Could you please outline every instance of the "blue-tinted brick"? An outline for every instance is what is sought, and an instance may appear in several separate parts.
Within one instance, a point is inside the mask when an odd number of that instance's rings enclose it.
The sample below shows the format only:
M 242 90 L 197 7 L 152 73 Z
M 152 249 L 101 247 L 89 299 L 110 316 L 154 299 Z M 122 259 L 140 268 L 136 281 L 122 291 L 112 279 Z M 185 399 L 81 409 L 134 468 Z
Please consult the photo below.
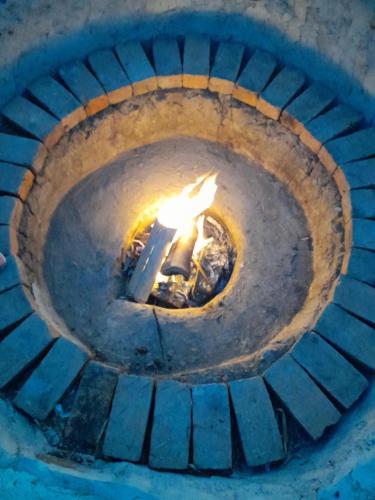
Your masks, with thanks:
M 80 102 L 62 85 L 53 78 L 49 76 L 44 76 L 29 86 L 28 90 L 35 99 L 36 99 L 61 121 L 64 127 L 70 128 L 86 118 L 86 114 Z
M 210 47 L 211 43 L 209 38 L 197 35 L 192 35 L 190 36 L 186 36 L 184 45 L 183 60 L 183 85 L 186 88 L 201 89 L 207 88 L 210 69 Z
M 182 87 L 182 69 L 180 52 L 176 39 L 170 38 L 158 38 L 153 41 L 153 58 L 159 87 L 164 89 L 178 87 Z
M 367 283 L 375 287 L 375 253 L 364 249 L 352 248 L 347 271 L 349 276 L 356 279 Z
M 32 139 L 6 134 L 0 133 L 0 161 L 5 162 L 13 163 L 27 167 L 37 172 L 40 170 L 46 155 L 46 150 L 40 142 Z
M 232 94 L 234 87 L 240 68 L 244 52 L 244 47 L 240 44 L 224 42 L 221 42 L 216 53 L 214 63 L 211 70 L 209 84 L 209 88 L 211 91 L 226 94 Z
M 135 41 L 131 41 L 122 45 L 118 45 L 115 49 L 120 62 L 133 86 L 134 95 L 138 95 L 157 89 L 157 82 L 155 72 L 141 44 Z
M 233 95 L 235 98 L 252 106 L 256 105 L 260 92 L 265 88 L 276 68 L 277 62 L 275 58 L 269 53 L 258 50 L 256 50 L 241 73 L 234 88 Z
M 375 288 L 372 287 L 364 283 L 346 276 L 341 276 L 340 281 L 334 296 L 334 303 L 349 311 L 357 316 L 375 324 Z
M 335 98 L 335 94 L 330 90 L 318 84 L 314 84 L 309 87 L 293 101 L 287 107 L 283 112 L 281 118 L 281 122 L 296 133 L 300 133 L 304 125 L 313 119 L 327 108 L 327 106 L 333 102 Z
M 91 67 L 98 80 L 99 80 L 106 92 L 111 103 L 114 104 L 122 101 L 128 98 L 132 95 L 132 90 L 130 82 L 125 72 L 113 52 L 109 50 L 101 50 L 90 55 L 88 59 Z
M 305 75 L 300 71 L 296 69 L 288 67 L 284 67 L 268 85 L 261 95 L 257 105 L 257 109 L 267 116 L 273 119 L 278 119 L 282 110 L 283 110 L 303 87 L 305 80 Z

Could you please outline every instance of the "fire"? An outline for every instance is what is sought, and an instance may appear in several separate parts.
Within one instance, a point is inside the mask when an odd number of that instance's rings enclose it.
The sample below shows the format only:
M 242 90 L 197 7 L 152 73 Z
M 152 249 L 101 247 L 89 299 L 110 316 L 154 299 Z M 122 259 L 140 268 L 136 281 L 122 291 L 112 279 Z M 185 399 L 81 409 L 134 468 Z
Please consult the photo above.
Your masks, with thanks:
M 189 235 L 194 227 L 197 217 L 211 206 L 214 200 L 217 188 L 216 180 L 217 174 L 211 174 L 199 177 L 195 182 L 184 187 L 180 194 L 168 199 L 160 208 L 157 215 L 158 221 L 164 226 L 168 228 L 176 229 L 176 240 L 184 235 Z

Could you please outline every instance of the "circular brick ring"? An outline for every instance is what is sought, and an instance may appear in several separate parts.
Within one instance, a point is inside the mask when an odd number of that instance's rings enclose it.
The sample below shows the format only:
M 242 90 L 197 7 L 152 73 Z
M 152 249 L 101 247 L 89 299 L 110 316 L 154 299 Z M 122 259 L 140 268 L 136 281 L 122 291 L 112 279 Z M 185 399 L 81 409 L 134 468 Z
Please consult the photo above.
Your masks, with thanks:
M 63 443 L 69 450 L 90 451 L 105 457 L 146 463 L 157 469 L 186 470 L 192 465 L 195 470 L 228 471 L 232 469 L 232 439 L 237 432 L 247 465 L 252 467 L 280 461 L 285 457 L 286 445 L 280 432 L 274 407 L 281 404 L 314 441 L 340 419 L 342 411 L 349 408 L 369 385 L 364 375 L 375 369 L 375 339 L 373 329 L 375 322 L 375 194 L 375 128 L 366 127 L 359 113 L 335 101 L 334 93 L 316 83 L 308 83 L 301 72 L 288 66 L 278 69 L 276 60 L 269 54 L 256 50 L 247 61 L 243 45 L 221 42 L 210 64 L 211 41 L 204 37 L 189 36 L 184 39 L 182 58 L 176 39 L 157 39 L 152 42 L 153 64 L 140 42 L 132 42 L 91 54 L 86 62 L 76 61 L 59 69 L 58 78 L 46 76 L 31 85 L 24 96 L 15 98 L 1 111 L 9 122 L 28 136 L 0 133 L 0 250 L 7 258 L 7 265 L 0 275 L 0 388 L 15 395 L 13 403 L 28 415 L 40 421 L 47 419 L 76 381 L 76 389 L 63 433 Z M 335 295 L 312 331 L 305 333 L 291 349 L 260 376 L 231 382 L 191 386 L 172 380 L 161 380 L 156 383 L 149 377 L 120 374 L 113 368 L 97 361 L 81 346 L 49 330 L 34 310 L 17 263 L 17 228 L 28 192 L 37 179 L 47 153 L 67 131 L 88 117 L 127 98 L 156 90 L 176 88 L 199 89 L 229 95 L 281 123 L 296 134 L 319 158 L 337 183 L 342 199 L 345 223 L 346 257 Z M 231 422 L 231 407 L 236 425 Z

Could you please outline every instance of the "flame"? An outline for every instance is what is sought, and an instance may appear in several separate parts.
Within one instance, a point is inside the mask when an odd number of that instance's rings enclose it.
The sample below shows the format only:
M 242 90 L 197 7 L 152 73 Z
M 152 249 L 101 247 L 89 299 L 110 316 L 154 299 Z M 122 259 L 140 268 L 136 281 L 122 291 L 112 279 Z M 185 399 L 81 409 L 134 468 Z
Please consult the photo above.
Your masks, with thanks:
M 192 228 L 195 223 L 195 219 L 203 212 L 210 207 L 214 200 L 217 188 L 216 180 L 217 174 L 207 174 L 198 178 L 195 182 L 184 187 L 180 194 L 169 199 L 160 207 L 157 216 L 158 221 L 166 227 L 176 229 L 176 239 L 185 234 L 190 234 Z

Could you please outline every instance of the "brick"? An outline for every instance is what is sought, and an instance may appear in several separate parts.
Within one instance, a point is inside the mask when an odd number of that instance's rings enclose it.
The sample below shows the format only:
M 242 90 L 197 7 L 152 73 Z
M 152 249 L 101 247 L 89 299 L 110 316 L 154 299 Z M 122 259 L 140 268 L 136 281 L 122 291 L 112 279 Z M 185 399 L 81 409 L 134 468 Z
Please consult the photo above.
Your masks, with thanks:
M 361 190 L 357 190 L 351 191 L 352 216 L 358 218 L 375 218 L 375 189 L 363 189 Z
M 24 131 L 43 142 L 47 148 L 51 148 L 56 144 L 63 134 L 64 130 L 59 121 L 53 116 L 24 97 L 16 97 L 2 109 L 2 114 L 10 121 Z
M 365 320 L 375 324 L 375 288 L 372 287 L 364 283 L 347 276 L 341 275 L 339 284 L 336 289 L 333 301 L 336 304 Z
M 33 310 L 25 294 L 21 285 L 19 285 L 1 294 L 0 295 L 0 332 L 13 327 L 17 323 L 25 318 L 33 312 Z
M 64 432 L 64 444 L 72 450 L 87 451 L 95 451 L 104 429 L 110 409 L 111 403 L 117 380 L 117 370 L 98 362 L 90 361 L 83 372 L 70 414 Z
M 21 203 L 16 197 L 12 196 L 0 196 L 0 224 L 9 224 L 11 220 L 12 214 L 15 210 L 20 210 Z M 0 189 L 1 187 L 1 181 L 0 183 Z M 2 172 L 0 169 L 0 173 Z M 1 163 L 0 168 L 1 170 Z
M 266 381 L 277 395 L 288 410 L 310 436 L 311 438 L 315 440 L 321 437 L 327 427 L 331 426 L 338 422 L 341 416 L 340 412 L 336 408 L 313 381 L 310 377 L 290 355 L 286 354 L 276 362 L 263 374 Z
M 36 140 L 18 136 L 0 133 L 0 162 L 14 163 L 28 168 L 37 173 L 42 167 L 47 151 L 43 144 Z
M 330 90 L 318 84 L 313 84 L 288 105 L 281 115 L 281 122 L 288 128 L 298 135 L 303 131 L 306 124 L 315 118 L 327 108 L 335 99 L 335 94 Z
M 103 449 L 104 456 L 136 462 L 141 460 L 151 406 L 153 391 L 153 380 L 149 377 L 125 375 L 121 375 L 118 380 L 108 424 L 106 431 Z
M 352 220 L 352 243 L 354 247 L 362 248 L 370 250 L 375 250 L 375 220 L 360 219 L 354 218 Z
M 354 403 L 366 389 L 368 385 L 366 378 L 357 370 L 339 353 L 317 334 L 308 332 L 300 339 L 291 351 L 291 355 L 332 398 L 343 407 L 347 409 L 351 407 Z
M 261 94 L 256 107 L 261 112 L 265 115 L 275 120 L 279 119 L 281 112 L 290 102 L 303 87 L 305 80 L 305 75 L 300 71 L 296 69 L 288 67 L 284 67 L 267 86 Z
M 190 36 L 186 36 L 184 45 L 183 58 L 183 73 L 182 84 L 184 88 L 199 89 L 207 89 L 210 69 L 210 47 L 211 43 L 209 38 L 198 35 L 192 35 Z
M 16 260 L 14 256 L 8 256 L 6 260 L 7 260 L 5 267 L 0 271 L 0 294 L 7 290 L 21 284 L 21 280 Z
M 177 40 L 172 38 L 154 38 L 152 49 L 153 51 L 153 57 L 157 78 L 159 88 L 164 89 L 174 88 L 182 86 L 182 68 L 180 52 L 178 45 Z
M 122 67 L 112 51 L 108 49 L 106 50 L 102 50 L 89 55 L 88 59 L 92 70 L 106 92 L 110 103 L 112 104 L 116 104 L 125 100 L 132 96 L 132 87 L 130 82 Z
M 242 45 L 235 43 L 221 42 L 218 47 L 213 65 L 211 70 L 208 87 L 210 91 L 229 95 L 232 94 L 234 87 L 240 68 L 244 53 L 244 48 Z
M 53 340 L 53 336 L 50 333 L 45 323 L 34 313 L 26 319 L 6 337 L 0 344 L 0 388 L 3 388 L 13 381 L 18 376 L 21 374 L 46 350 Z
M 140 95 L 157 89 L 157 81 L 155 72 L 141 44 L 135 41 L 130 41 L 124 44 L 116 46 L 115 50 L 120 62 L 132 84 L 134 95 Z
M 271 54 L 258 50 L 256 50 L 241 73 L 235 86 L 233 92 L 233 97 L 242 102 L 255 107 L 257 103 L 259 95 L 268 83 L 277 66 L 277 61 Z
M 231 469 L 232 465 L 232 452 L 231 429 L 230 412 L 228 394 L 227 388 L 225 384 L 206 384 L 192 387 L 193 413 L 193 463 L 198 469 L 207 470 L 221 470 L 226 471 Z
M 251 467 L 263 465 L 280 460 L 284 457 L 284 449 L 271 401 L 264 383 L 261 377 L 252 378 L 234 381 L 229 384 L 231 397 L 240 438 L 247 465 Z
M 44 420 L 50 413 L 74 380 L 88 359 L 88 353 L 84 351 L 75 344 L 62 337 L 57 340 L 44 358 L 36 368 L 17 394 L 14 400 L 14 404 L 35 419 Z
M 47 110 L 60 120 L 62 125 L 65 130 L 69 130 L 85 119 L 87 115 L 82 105 L 66 88 L 50 76 L 45 76 L 31 84 L 28 88 L 28 90 L 33 97 L 44 106 L 48 109 Z
M 0 193 L 3 194 L 19 197 L 23 202 L 26 198 L 34 180 L 34 176 L 31 171 L 21 166 L 7 163 L 0 162 Z
M 348 132 L 361 123 L 363 118 L 360 113 L 345 105 L 339 105 L 319 116 L 307 124 L 300 136 L 302 142 L 308 146 L 313 152 L 317 153 L 320 149 L 322 145 L 331 140 L 346 132 Z
M 365 160 L 348 163 L 339 166 L 344 174 L 347 182 L 351 189 L 364 188 L 375 188 L 375 158 L 365 159 Z
M 0 252 L 6 257 L 12 255 L 17 255 L 16 234 L 10 230 L 10 226 L 6 225 L 0 225 Z
M 165 469 L 182 470 L 187 469 L 189 460 L 189 451 L 191 428 L 191 396 L 189 386 L 172 380 L 159 381 L 156 388 L 155 405 L 152 427 L 149 461 L 150 466 L 157 469 Z
M 80 61 L 75 61 L 60 68 L 58 72 L 63 81 L 70 90 L 79 100 L 83 105 L 88 116 L 90 116 L 108 107 L 109 103 L 108 97 L 105 93 L 102 87 L 98 81 L 85 65 Z
M 349 276 L 356 279 L 367 283 L 375 287 L 375 253 L 365 250 L 356 248 L 352 248 L 351 253 L 349 260 L 348 268 L 347 272 Z
M 372 328 L 353 316 L 334 304 L 329 304 L 324 311 L 314 329 L 317 332 L 329 342 L 346 355 L 363 366 L 371 370 L 375 371 L 375 343 L 374 332 Z
M 319 153 L 319 158 L 329 171 L 333 171 L 337 166 L 345 163 L 368 158 L 375 155 L 375 128 L 367 128 L 346 136 L 335 139 L 328 142 L 322 148 Z

